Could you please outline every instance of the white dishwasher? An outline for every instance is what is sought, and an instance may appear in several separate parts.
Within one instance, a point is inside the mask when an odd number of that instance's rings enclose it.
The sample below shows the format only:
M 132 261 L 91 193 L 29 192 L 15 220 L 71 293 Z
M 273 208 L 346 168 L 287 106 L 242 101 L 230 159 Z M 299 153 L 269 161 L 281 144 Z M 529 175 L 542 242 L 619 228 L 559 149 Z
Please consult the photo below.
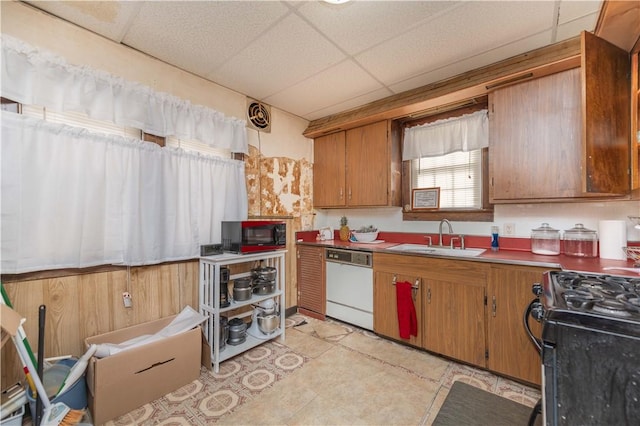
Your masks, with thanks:
M 373 281 L 372 254 L 367 252 L 328 248 L 325 252 L 326 268 L 326 315 L 334 318 L 373 331 Z

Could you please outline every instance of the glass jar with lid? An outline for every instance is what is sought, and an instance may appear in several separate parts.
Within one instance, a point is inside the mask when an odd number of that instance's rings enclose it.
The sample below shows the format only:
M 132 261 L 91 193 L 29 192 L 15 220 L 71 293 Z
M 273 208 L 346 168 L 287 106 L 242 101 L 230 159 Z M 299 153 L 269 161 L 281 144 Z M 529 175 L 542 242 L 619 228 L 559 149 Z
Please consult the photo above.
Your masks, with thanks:
M 560 231 L 549 226 L 549 223 L 543 223 L 541 227 L 532 230 L 531 239 L 531 250 L 533 254 L 550 255 L 560 255 Z
M 564 231 L 564 253 L 569 256 L 582 257 L 597 257 L 597 235 L 596 231 L 585 228 L 583 224 L 579 223 L 575 225 L 575 227 Z

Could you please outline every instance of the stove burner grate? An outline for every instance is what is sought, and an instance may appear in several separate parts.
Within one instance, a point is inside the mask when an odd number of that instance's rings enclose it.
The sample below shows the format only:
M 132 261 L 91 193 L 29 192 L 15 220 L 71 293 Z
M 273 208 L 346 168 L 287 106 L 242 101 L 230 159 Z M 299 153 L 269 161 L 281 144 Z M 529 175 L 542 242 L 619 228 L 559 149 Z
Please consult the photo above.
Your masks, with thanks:
M 553 274 L 552 282 L 557 295 L 562 297 L 568 308 L 584 311 L 588 311 L 621 318 L 636 316 L 640 313 L 640 279 L 609 275 L 587 274 L 571 271 L 563 271 Z
M 626 306 L 620 301 L 616 299 L 604 299 L 604 300 L 596 302 L 593 306 L 592 310 L 597 312 L 614 316 L 619 317 L 630 317 L 631 315 Z

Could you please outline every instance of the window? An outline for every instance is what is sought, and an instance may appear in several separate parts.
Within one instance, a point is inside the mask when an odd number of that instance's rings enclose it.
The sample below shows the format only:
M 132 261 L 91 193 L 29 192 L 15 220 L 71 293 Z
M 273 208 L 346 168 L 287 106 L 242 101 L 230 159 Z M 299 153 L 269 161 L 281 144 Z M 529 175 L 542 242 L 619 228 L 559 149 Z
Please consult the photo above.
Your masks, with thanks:
M 458 151 L 438 156 L 409 156 L 402 164 L 402 180 L 403 220 L 414 221 L 435 221 L 445 218 L 458 221 L 493 221 L 493 207 L 489 202 L 488 169 L 489 148 L 482 148 L 464 152 Z M 474 113 L 487 108 L 486 99 L 479 99 L 476 105 L 430 115 L 402 123 L 405 128 L 413 127 Z M 411 191 L 416 188 L 435 188 L 440 188 L 439 208 L 435 210 L 411 210 Z
M 84 128 L 90 131 L 122 136 L 133 137 L 131 138 L 141 139 L 141 131 L 138 129 L 119 126 L 111 122 L 89 118 L 85 113 L 73 111 L 58 112 L 41 106 L 33 105 L 27 105 L 23 104 L 21 108 L 24 115 L 45 120 L 45 121 L 63 124 L 71 126 Z
M 30 105 L 22 105 L 22 113 L 28 116 L 43 119 L 46 121 L 64 124 L 76 127 L 81 127 L 91 131 L 130 137 L 138 139 L 141 139 L 142 133 L 139 129 L 127 127 L 119 126 L 111 122 L 93 119 L 89 117 L 84 113 L 73 111 L 58 112 L 40 106 Z M 204 143 L 195 140 L 189 141 L 171 137 L 164 138 L 148 134 L 144 134 L 144 140 L 156 143 L 161 146 L 174 147 L 183 149 L 192 152 L 194 151 L 202 154 L 226 158 L 230 158 L 231 154 L 228 150 L 214 148 Z
M 179 139 L 175 137 L 166 137 L 166 146 L 171 147 L 180 148 L 186 151 L 193 151 L 201 153 L 206 155 L 219 157 L 226 158 L 231 158 L 231 154 L 230 150 L 226 150 L 215 148 L 211 146 L 196 140 L 189 140 Z
M 440 188 L 440 209 L 482 209 L 482 159 L 481 150 L 467 152 L 457 152 L 437 157 L 423 158 L 411 161 L 411 175 L 412 179 L 411 188 L 427 188 L 436 187 Z

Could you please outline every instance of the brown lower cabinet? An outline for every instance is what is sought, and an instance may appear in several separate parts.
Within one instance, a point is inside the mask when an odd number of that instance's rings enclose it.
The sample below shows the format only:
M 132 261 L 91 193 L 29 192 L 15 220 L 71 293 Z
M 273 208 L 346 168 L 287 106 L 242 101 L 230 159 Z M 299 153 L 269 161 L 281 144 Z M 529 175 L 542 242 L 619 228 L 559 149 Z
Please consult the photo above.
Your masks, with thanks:
M 540 385 L 541 360 L 535 348 L 528 338 L 524 329 L 522 318 L 527 305 L 533 298 L 531 291 L 532 284 L 540 281 L 546 268 L 493 264 L 481 262 L 378 253 L 374 253 L 374 331 L 380 335 L 418 347 L 522 381 Z M 418 336 L 408 340 L 399 338 L 395 285 L 395 281 L 408 281 L 419 284 L 414 302 L 419 323 Z M 533 321 L 534 332 L 539 333 L 539 325 Z
M 296 249 L 297 265 L 297 274 L 298 296 L 297 300 L 298 310 L 302 313 L 318 319 L 324 319 L 326 312 L 326 299 L 324 255 L 325 249 L 321 247 L 298 245 Z
M 374 275 L 374 331 L 379 334 L 418 347 L 422 347 L 422 338 L 423 334 L 421 329 L 423 325 L 422 316 L 422 304 L 423 298 L 421 281 L 419 276 L 375 270 Z M 416 312 L 418 327 L 418 332 L 417 336 L 410 336 L 410 339 L 401 339 L 399 331 L 399 325 L 397 309 L 396 287 L 394 283 L 407 281 L 419 287 L 412 291 L 413 300 Z
M 492 265 L 490 277 L 487 287 L 487 292 L 489 301 L 487 312 L 487 343 L 488 353 L 487 368 L 498 373 L 536 384 L 541 384 L 541 361 L 539 353 L 524 331 L 523 314 L 534 295 L 531 290 L 533 283 L 541 282 L 543 273 L 550 269 L 546 268 L 505 265 Z M 533 320 L 529 322 L 535 335 L 540 336 L 541 330 L 540 324 Z
M 426 295 L 426 302 L 425 306 L 423 347 L 428 350 L 465 362 L 482 367 L 485 367 L 485 327 L 484 314 L 485 284 L 484 277 L 480 278 L 470 275 L 465 278 L 454 276 L 450 278 L 432 279 L 425 279 Z

